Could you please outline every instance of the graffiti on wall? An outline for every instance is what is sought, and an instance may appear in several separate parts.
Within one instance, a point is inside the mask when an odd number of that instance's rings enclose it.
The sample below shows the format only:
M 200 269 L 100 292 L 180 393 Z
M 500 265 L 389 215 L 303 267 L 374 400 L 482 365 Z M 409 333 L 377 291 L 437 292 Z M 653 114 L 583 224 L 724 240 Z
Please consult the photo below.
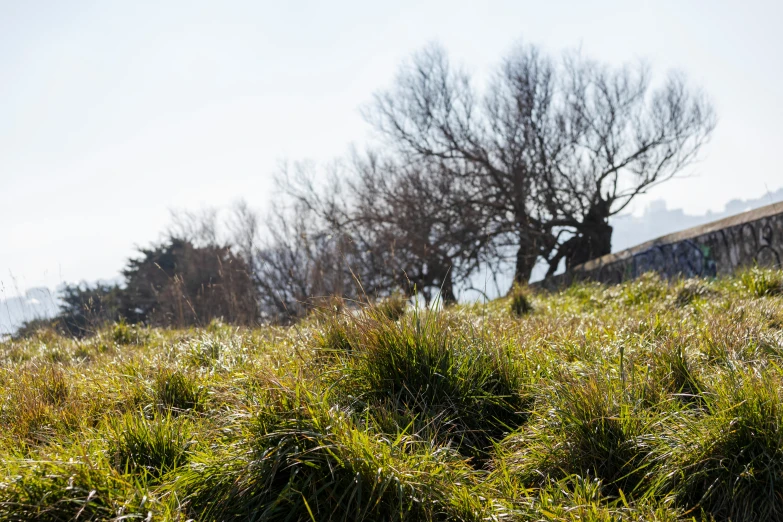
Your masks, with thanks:
M 630 271 L 629 278 L 635 278 L 648 271 L 656 271 L 668 279 L 680 275 L 687 277 L 708 276 L 718 275 L 715 262 L 711 255 L 711 248 L 705 245 L 700 245 L 691 240 L 685 240 L 677 243 L 658 245 L 632 256 L 632 262 L 628 264 Z
M 549 281 L 542 282 L 542 286 L 551 287 L 561 286 L 577 279 L 587 279 L 612 284 L 635 278 L 646 272 L 654 271 L 669 279 L 679 277 L 711 277 L 728 274 L 743 266 L 783 267 L 783 207 L 771 205 L 762 209 L 735 216 L 731 225 L 715 229 L 716 223 L 693 229 L 693 234 L 687 234 L 687 238 L 676 241 L 658 241 L 640 251 L 631 250 L 599 259 L 597 263 L 592 263 L 589 269 L 578 269 L 571 273 L 563 274 Z

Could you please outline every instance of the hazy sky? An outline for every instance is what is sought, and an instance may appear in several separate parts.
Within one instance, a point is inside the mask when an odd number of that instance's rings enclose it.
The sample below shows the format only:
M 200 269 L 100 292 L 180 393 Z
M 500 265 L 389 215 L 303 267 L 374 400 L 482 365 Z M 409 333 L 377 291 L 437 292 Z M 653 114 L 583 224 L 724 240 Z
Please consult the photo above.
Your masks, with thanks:
M 709 93 L 721 120 L 702 162 L 688 172 L 692 176 L 660 187 L 648 198 L 664 198 L 670 207 L 696 213 L 720 209 L 729 199 L 758 197 L 783 185 L 783 167 L 778 159 L 783 141 L 782 2 L 688 1 L 415 2 L 107 1 L 56 2 L 0 0 L 0 298 L 39 285 L 55 287 L 61 282 L 115 277 L 135 246 L 155 240 L 168 221 L 168 209 L 228 204 L 240 197 L 262 210 L 272 191 L 271 177 L 282 159 L 326 161 L 372 136 L 357 110 L 375 91 L 388 85 L 405 56 L 435 40 L 479 76 L 489 71 L 520 38 L 553 52 L 581 46 L 586 55 L 615 64 L 646 57 L 657 74 L 678 68 Z

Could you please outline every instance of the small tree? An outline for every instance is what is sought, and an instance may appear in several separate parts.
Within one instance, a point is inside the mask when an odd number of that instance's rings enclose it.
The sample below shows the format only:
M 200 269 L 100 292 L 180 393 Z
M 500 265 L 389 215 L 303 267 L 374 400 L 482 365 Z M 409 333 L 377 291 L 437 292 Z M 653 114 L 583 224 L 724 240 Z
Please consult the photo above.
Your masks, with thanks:
M 96 283 L 92 285 L 83 282 L 79 284 L 65 284 L 59 290 L 60 298 L 62 302 L 61 309 L 56 318 L 51 321 L 60 330 L 77 337 L 81 337 L 93 333 L 105 324 L 120 320 L 123 316 L 124 291 L 117 284 Z
M 249 267 L 242 258 L 233 253 L 229 247 L 216 245 L 197 247 L 187 240 L 171 238 L 162 244 L 141 250 L 142 257 L 131 259 L 123 273 L 126 279 L 123 313 L 131 322 L 143 322 L 155 325 L 175 325 L 180 327 L 207 323 L 214 318 L 220 318 L 233 324 L 253 325 L 258 316 L 256 293 Z

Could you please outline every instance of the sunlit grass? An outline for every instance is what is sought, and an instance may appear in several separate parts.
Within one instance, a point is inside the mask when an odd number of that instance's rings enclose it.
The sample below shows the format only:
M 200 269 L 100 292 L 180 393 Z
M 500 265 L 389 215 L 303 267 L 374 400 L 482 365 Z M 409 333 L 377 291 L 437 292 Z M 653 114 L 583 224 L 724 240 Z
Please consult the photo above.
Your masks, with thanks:
M 520 289 L 485 305 L 461 305 L 434 312 L 418 309 L 395 296 L 371 308 L 348 302 L 329 306 L 291 328 L 242 329 L 216 322 L 197 330 L 147 329 L 118 324 L 78 341 L 45 331 L 0 346 L 0 520 L 636 520 L 774 520 L 783 519 L 783 284 L 783 272 L 752 268 L 733 278 L 666 282 L 652 275 L 613 288 L 585 282 L 555 294 Z

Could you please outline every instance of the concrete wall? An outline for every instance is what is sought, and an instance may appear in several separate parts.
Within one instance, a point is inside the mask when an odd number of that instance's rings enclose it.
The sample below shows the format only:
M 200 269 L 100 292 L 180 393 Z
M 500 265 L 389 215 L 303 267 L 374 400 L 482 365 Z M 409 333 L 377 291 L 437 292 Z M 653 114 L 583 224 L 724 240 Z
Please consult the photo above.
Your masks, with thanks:
M 592 280 L 612 284 L 635 278 L 647 271 L 656 271 L 666 278 L 703 276 L 708 277 L 732 273 L 738 268 L 756 263 L 760 266 L 783 267 L 783 203 L 777 203 L 659 238 L 626 250 L 590 261 L 577 267 L 572 271 L 535 284 L 547 288 L 556 288 L 565 286 L 576 280 Z

